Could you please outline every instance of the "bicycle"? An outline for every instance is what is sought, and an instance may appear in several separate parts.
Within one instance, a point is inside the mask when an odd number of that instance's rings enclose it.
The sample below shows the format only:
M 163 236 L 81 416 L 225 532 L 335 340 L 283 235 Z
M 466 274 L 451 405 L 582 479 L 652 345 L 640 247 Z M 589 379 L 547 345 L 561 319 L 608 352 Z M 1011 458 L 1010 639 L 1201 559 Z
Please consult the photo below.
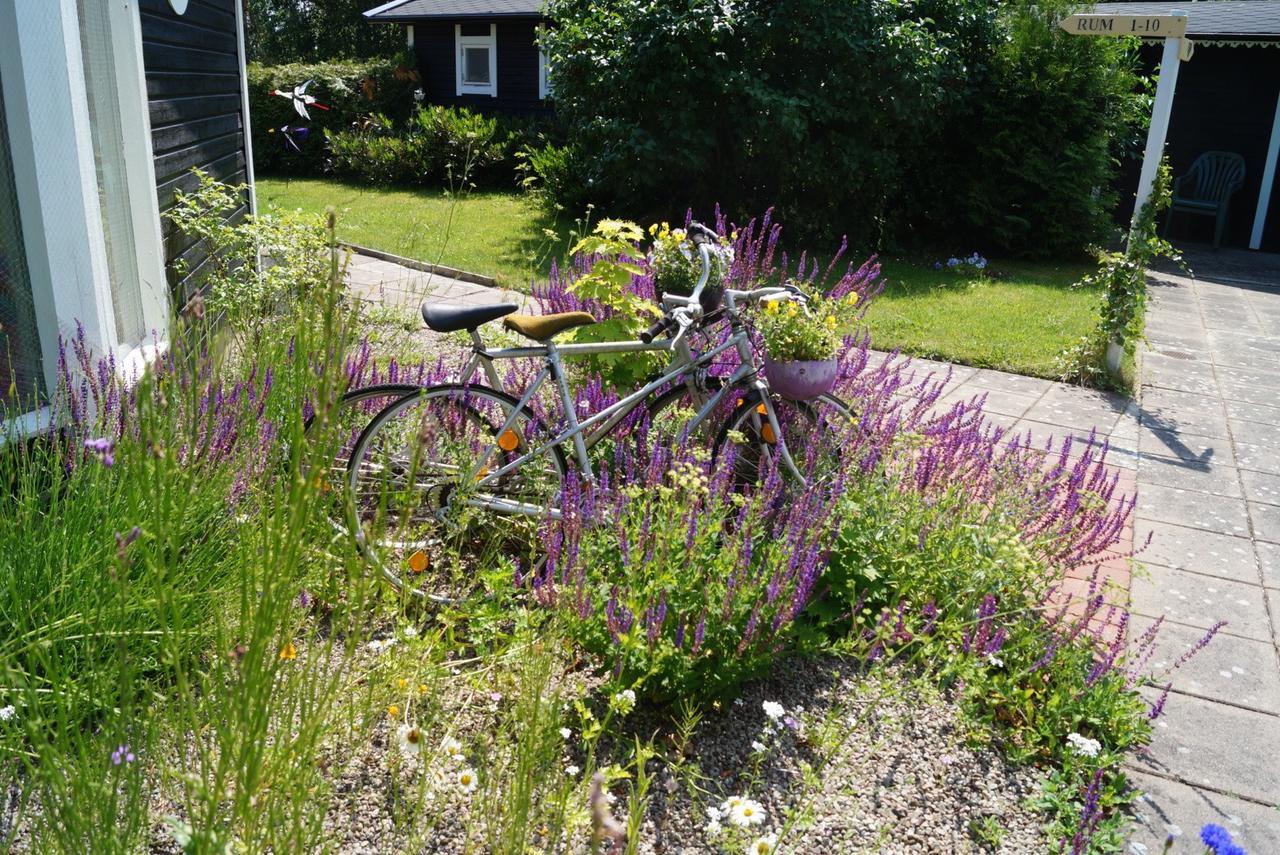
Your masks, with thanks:
M 634 341 L 557 345 L 555 336 L 596 320 L 585 311 L 543 316 L 517 315 L 515 304 L 472 307 L 426 304 L 421 308 L 425 324 L 436 332 L 468 331 L 473 348 L 459 381 L 418 389 L 388 404 L 372 418 L 351 447 L 345 478 L 349 526 L 362 553 L 397 587 L 439 600 L 409 585 L 397 566 L 419 575 L 432 563 L 429 553 L 446 518 L 455 532 L 467 531 L 471 519 L 494 514 L 512 525 L 562 517 L 557 501 L 570 474 L 569 447 L 579 478 L 597 480 L 589 452 L 643 404 L 650 419 L 670 410 L 694 412 L 680 427 L 685 437 L 699 431 L 722 408 L 731 410 L 711 445 L 713 460 L 733 443 L 738 477 L 753 481 L 767 468 L 777 466 L 802 486 L 819 471 L 805 437 L 853 422 L 852 410 L 831 394 L 807 403 L 777 400 L 758 371 L 749 328 L 740 307 L 770 300 L 804 300 L 792 286 L 772 286 L 742 291 L 716 285 L 723 308 L 703 299 L 710 276 L 710 256 L 716 235 L 696 223 L 690 229 L 703 269 L 690 295 L 663 294 L 664 315 Z M 659 376 L 600 411 L 580 420 L 561 360 L 569 355 L 669 351 L 673 359 Z M 519 397 L 503 390 L 494 364 L 496 360 L 539 358 L 544 364 Z M 718 311 L 730 325 L 727 338 L 697 355 L 688 345 L 688 334 Z M 532 346 L 488 350 L 478 328 L 501 318 L 506 328 L 536 343 Z M 554 431 L 532 408 L 538 393 L 550 381 L 563 411 L 564 427 Z M 718 357 L 735 350 L 740 365 L 725 379 L 708 374 Z M 473 382 L 482 373 L 488 386 Z M 806 451 L 799 461 L 792 449 Z

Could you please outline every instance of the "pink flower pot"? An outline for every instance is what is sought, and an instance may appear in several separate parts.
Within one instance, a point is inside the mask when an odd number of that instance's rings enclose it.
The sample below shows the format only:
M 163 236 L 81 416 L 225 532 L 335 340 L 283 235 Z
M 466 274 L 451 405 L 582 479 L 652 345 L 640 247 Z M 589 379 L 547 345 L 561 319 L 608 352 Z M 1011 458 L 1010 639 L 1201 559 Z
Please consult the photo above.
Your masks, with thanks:
M 828 393 L 833 389 L 838 378 L 838 360 L 834 358 L 828 360 L 812 361 L 795 361 L 775 362 L 766 355 L 764 362 L 764 372 L 772 390 L 790 400 L 802 401 L 812 399 Z

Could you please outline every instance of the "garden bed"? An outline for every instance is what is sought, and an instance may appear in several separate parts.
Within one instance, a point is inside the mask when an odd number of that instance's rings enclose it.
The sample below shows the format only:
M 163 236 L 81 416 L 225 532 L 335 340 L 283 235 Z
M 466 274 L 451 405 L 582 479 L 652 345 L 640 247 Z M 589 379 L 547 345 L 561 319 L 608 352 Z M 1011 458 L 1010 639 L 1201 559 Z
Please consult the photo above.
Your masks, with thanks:
M 163 849 L 309 851 L 329 845 L 346 851 L 659 852 L 882 851 L 1109 851 L 1123 840 L 1126 755 L 1147 743 L 1164 700 L 1141 695 L 1156 629 L 1127 644 L 1102 632 L 1097 617 L 1126 618 L 1093 582 L 1071 582 L 1114 553 L 1133 507 L 1096 449 L 1049 458 L 985 425 L 976 403 L 937 407 L 943 383 L 915 375 L 908 360 L 871 361 L 865 338 L 844 341 L 838 392 L 855 404 L 859 429 L 845 437 L 839 476 L 799 492 L 772 475 L 738 486 L 705 453 L 623 435 L 609 449 L 610 482 L 565 488 L 561 518 L 537 521 L 529 541 L 453 539 L 415 572 L 466 571 L 457 601 L 435 607 L 398 594 L 373 574 L 333 516 L 339 497 L 326 473 L 349 435 L 328 421 L 340 390 L 392 378 L 450 377 L 456 363 L 449 351 L 389 364 L 407 345 L 405 319 L 379 318 L 384 350 L 347 314 L 338 282 L 309 265 L 269 281 L 298 292 L 259 295 L 289 316 L 233 316 L 229 348 L 178 347 L 146 382 L 126 391 L 73 340 L 55 410 L 69 432 L 0 455 L 16 511 L 0 521 L 0 553 L 12 561 L 0 605 L 16 628 L 0 645 L 10 675 L 0 697 L 6 835 L 16 827 L 31 852 Z M 758 225 L 737 234 L 731 277 L 771 276 L 777 231 Z M 536 292 L 545 307 L 588 307 L 564 273 Z M 874 264 L 837 271 L 836 293 L 875 294 Z M 582 408 L 597 409 L 612 393 L 577 367 Z M 256 279 L 248 266 L 228 266 L 221 294 Z M 625 284 L 632 298 L 653 290 L 643 268 Z M 533 401 L 552 425 L 564 421 L 553 401 Z

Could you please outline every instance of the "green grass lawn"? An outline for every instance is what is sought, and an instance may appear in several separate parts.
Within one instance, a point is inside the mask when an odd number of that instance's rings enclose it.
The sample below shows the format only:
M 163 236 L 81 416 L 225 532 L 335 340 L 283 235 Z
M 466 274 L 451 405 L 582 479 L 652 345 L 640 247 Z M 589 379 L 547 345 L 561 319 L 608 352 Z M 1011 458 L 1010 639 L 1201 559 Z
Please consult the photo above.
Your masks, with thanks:
M 932 261 L 887 260 L 882 263 L 887 288 L 867 312 L 875 348 L 1042 377 L 1056 377 L 1057 355 L 1092 330 L 1097 320 L 1098 291 L 1070 288 L 1090 268 L 1086 264 L 992 260 L 989 276 L 977 281 L 932 268 Z M 323 212 L 330 204 L 338 210 L 338 238 L 357 244 L 496 277 L 502 285 L 519 287 L 545 272 L 551 260 L 566 253 L 570 217 L 557 218 L 534 199 L 516 192 L 474 192 L 455 202 L 439 191 L 370 188 L 329 179 L 260 179 L 257 186 L 259 205 Z
M 441 191 L 378 188 L 326 179 L 261 178 L 257 182 L 258 205 L 264 210 L 271 206 L 322 213 L 329 206 L 336 208 L 338 239 L 412 258 L 495 277 L 503 286 L 527 286 L 531 276 L 544 274 L 552 258 L 562 256 L 566 251 L 569 217 L 557 218 L 533 198 L 517 192 L 472 192 L 455 202 Z
M 1091 269 L 1089 264 L 993 260 L 989 269 L 993 276 L 980 280 L 965 279 L 946 270 L 934 270 L 931 263 L 887 259 L 881 264 L 887 287 L 867 311 L 873 343 L 878 348 L 1040 377 L 1056 377 L 1057 355 L 1091 331 L 1097 323 L 1098 290 L 1072 289 L 1070 285 Z

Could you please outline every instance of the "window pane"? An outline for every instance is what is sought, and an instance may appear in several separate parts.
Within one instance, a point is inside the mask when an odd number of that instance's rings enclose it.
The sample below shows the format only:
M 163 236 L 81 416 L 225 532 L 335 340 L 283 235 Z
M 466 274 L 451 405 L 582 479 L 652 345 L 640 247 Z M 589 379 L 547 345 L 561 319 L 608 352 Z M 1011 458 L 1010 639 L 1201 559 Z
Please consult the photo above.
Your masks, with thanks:
M 464 52 L 464 83 L 486 85 L 490 83 L 489 62 L 489 47 L 465 47 Z
M 42 386 L 41 355 L 16 193 L 3 100 L 3 92 L 0 88 L 0 412 L 9 406 L 10 391 L 17 392 L 19 409 L 34 408 L 36 395 Z
M 138 343 L 144 340 L 146 333 L 141 301 L 141 289 L 133 231 L 132 210 L 125 168 L 120 113 L 108 7 L 105 0 L 78 0 L 80 34 L 88 108 L 97 177 L 99 201 L 107 251 L 111 290 L 117 334 L 122 342 Z M 150 188 L 140 188 L 138 192 L 152 192 Z

